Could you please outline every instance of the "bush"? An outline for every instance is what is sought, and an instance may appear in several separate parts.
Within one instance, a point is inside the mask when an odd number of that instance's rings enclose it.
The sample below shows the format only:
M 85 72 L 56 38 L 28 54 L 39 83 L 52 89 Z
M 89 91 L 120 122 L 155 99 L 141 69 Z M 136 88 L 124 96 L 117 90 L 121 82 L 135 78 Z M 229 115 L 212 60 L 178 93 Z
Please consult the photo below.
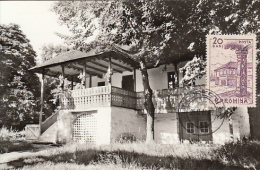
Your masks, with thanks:
M 4 128 L 3 126 L 0 130 L 0 140 L 13 140 L 24 139 L 25 135 L 25 131 L 24 130 L 22 131 L 17 131 L 12 129 L 8 129 L 8 128 L 4 126 Z
M 243 167 L 246 168 L 260 169 L 260 142 L 254 141 L 249 141 L 251 142 L 247 142 L 229 143 L 224 145 L 219 148 L 221 149 L 218 149 L 216 155 L 218 159 L 225 163 L 229 165 L 238 165 Z
M 129 133 L 123 133 L 117 137 L 116 141 L 120 143 L 131 143 L 136 142 L 136 138 L 133 134 Z

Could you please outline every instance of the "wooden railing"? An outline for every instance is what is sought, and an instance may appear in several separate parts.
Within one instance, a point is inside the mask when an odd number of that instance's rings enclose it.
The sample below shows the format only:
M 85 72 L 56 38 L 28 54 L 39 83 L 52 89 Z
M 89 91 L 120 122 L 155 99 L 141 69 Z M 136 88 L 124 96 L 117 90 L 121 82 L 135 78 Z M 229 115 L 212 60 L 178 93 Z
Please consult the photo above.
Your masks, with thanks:
M 114 106 L 124 107 L 127 108 L 136 109 L 136 101 L 137 103 L 136 96 L 136 92 L 129 91 L 121 89 L 122 88 L 112 87 L 112 91 L 111 96 L 112 96 L 111 105 Z
M 122 107 L 139 110 L 144 110 L 144 92 L 133 92 L 121 89 L 121 88 L 109 86 L 103 86 L 101 87 L 96 87 L 84 89 L 79 89 L 66 92 L 62 98 L 60 103 L 61 109 L 76 110 L 84 110 L 91 107 L 113 106 L 117 106 Z M 192 90 L 197 89 L 205 89 L 205 86 L 196 86 L 192 87 L 188 86 L 189 87 L 181 87 L 173 89 L 158 90 L 154 92 L 153 96 L 153 100 L 155 108 L 155 112 L 158 113 L 173 112 L 177 111 L 179 102 L 181 101 L 185 94 Z
M 91 107 L 110 106 L 111 106 L 111 86 L 100 86 L 102 87 L 97 87 L 82 89 L 78 89 L 65 92 L 61 99 L 60 103 L 61 109 L 66 110 L 84 110 Z

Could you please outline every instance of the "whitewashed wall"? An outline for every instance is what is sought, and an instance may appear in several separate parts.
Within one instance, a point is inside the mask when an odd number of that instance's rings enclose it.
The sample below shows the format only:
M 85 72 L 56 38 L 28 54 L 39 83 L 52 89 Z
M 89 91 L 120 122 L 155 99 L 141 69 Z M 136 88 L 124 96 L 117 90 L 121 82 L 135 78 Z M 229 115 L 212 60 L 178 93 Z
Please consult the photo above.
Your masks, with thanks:
M 167 72 L 170 72 L 175 71 L 174 66 L 171 64 L 166 66 L 166 71 L 162 72 L 165 66 L 163 65 L 160 66 L 156 68 L 149 69 L 148 72 L 149 79 L 151 88 L 154 90 L 168 89 L 168 81 Z M 122 73 L 114 73 L 112 76 L 112 86 L 113 86 L 121 88 L 122 86 L 122 76 L 129 75 L 133 75 L 133 72 L 127 71 L 126 71 L 121 74 Z M 137 92 L 143 91 L 143 87 L 141 74 L 140 70 L 136 70 L 136 86 Z M 99 78 L 95 76 L 93 77 L 92 78 L 92 87 L 96 87 L 98 83 L 98 82 L 102 82 L 105 81 L 105 85 L 108 85 L 108 83 L 106 79 L 104 78 Z M 206 83 L 205 78 L 204 76 L 202 79 L 196 80 L 195 84 L 197 85 L 201 85 Z M 186 64 L 188 62 L 182 62 L 178 64 L 177 69 L 178 70 Z M 183 77 L 183 73 L 179 73 L 179 79 L 180 81 Z M 89 87 L 89 78 L 87 78 L 87 87 Z
M 178 126 L 178 120 L 176 115 L 178 115 L 175 113 L 169 113 L 165 114 L 155 114 L 155 141 L 159 143 L 166 144 L 168 144 L 179 143 Z
M 125 133 L 129 133 L 134 135 L 137 139 L 137 140 L 141 141 L 145 140 L 146 136 L 146 119 L 144 115 L 139 115 L 136 110 L 123 108 L 117 107 L 111 107 L 111 142 L 115 142 L 120 136 L 121 134 Z

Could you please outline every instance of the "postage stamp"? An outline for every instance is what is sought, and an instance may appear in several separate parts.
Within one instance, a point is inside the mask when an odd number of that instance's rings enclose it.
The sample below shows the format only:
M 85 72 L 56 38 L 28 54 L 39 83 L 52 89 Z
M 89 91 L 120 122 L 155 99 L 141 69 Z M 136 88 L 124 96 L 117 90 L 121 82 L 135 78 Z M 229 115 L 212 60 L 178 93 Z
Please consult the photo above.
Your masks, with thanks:
M 207 88 L 212 91 L 216 93 L 221 98 L 215 100 L 215 105 L 223 101 L 226 107 L 256 107 L 256 94 L 255 96 L 256 86 L 256 35 L 207 35 Z

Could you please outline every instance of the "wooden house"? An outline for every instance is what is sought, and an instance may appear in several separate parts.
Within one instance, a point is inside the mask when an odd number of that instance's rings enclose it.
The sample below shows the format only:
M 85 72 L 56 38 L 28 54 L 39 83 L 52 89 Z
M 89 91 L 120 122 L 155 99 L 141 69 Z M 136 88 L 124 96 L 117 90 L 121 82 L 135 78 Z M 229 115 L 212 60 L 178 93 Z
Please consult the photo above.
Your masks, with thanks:
M 63 80 L 66 79 L 70 81 L 70 89 L 64 89 L 61 93 L 59 103 L 59 110 L 43 122 L 40 115 L 39 125 L 29 125 L 26 127 L 27 139 L 36 139 L 40 141 L 66 143 L 72 142 L 102 144 L 109 144 L 116 141 L 121 137 L 127 134 L 133 135 L 137 140 L 145 140 L 146 136 L 146 115 L 143 104 L 144 101 L 142 79 L 138 63 L 132 59 L 116 50 L 113 50 L 101 53 L 97 53 L 93 50 L 86 53 L 78 51 L 71 51 L 51 59 L 31 69 L 42 75 L 42 96 L 41 115 L 44 110 L 43 100 L 44 94 L 44 79 L 45 75 L 57 77 L 61 75 Z M 183 87 L 179 84 L 179 80 L 183 77 L 183 73 L 179 73 L 179 68 L 183 67 L 186 62 L 181 62 L 177 64 L 160 65 L 155 68 L 151 67 L 148 71 L 150 84 L 154 92 L 155 118 L 155 129 L 154 134 L 156 142 L 166 144 L 179 142 L 184 140 L 209 141 L 216 143 L 222 143 L 230 140 L 230 128 L 228 120 L 214 117 L 210 110 L 200 110 L 186 111 L 177 115 L 179 102 L 184 98 L 186 93 L 193 89 L 205 89 L 205 78 L 196 81 L 194 87 Z M 243 108 L 238 108 L 232 118 L 233 133 L 235 138 L 239 138 L 249 135 L 249 129 L 247 110 Z M 78 88 L 74 85 L 82 80 L 84 87 Z M 83 78 L 81 80 L 77 77 L 81 74 Z

